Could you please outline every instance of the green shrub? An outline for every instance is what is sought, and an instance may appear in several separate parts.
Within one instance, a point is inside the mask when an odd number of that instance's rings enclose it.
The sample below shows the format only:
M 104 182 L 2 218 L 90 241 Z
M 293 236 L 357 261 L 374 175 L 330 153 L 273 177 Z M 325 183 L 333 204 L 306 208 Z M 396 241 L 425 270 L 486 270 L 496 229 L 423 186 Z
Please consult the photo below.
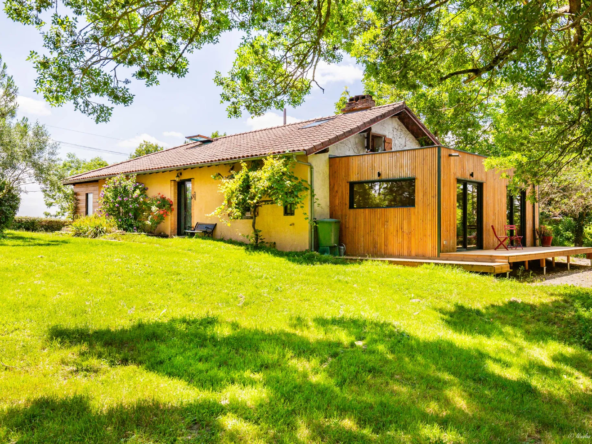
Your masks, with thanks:
M 86 216 L 77 219 L 72 222 L 71 227 L 74 236 L 92 238 L 97 238 L 107 234 L 115 232 L 117 229 L 117 225 L 113 219 L 98 215 Z
M 68 219 L 49 218 L 29 217 L 20 216 L 14 218 L 11 228 L 15 230 L 35 232 L 54 232 L 62 230 L 65 227 L 70 225 L 72 221 Z
M 20 205 L 20 196 L 17 191 L 13 189 L 9 189 L 7 193 L 0 197 L 0 236 L 6 228 L 10 228 Z M 0 181 L 0 195 L 2 195 L 7 185 Z
M 104 216 L 112 218 L 119 229 L 129 232 L 143 231 L 145 228 L 148 209 L 146 203 L 147 196 L 146 193 L 147 188 L 144 184 L 136 182 L 136 175 L 128 176 L 120 175 L 115 177 L 107 179 L 101 191 L 99 204 L 101 208 L 101 212 Z

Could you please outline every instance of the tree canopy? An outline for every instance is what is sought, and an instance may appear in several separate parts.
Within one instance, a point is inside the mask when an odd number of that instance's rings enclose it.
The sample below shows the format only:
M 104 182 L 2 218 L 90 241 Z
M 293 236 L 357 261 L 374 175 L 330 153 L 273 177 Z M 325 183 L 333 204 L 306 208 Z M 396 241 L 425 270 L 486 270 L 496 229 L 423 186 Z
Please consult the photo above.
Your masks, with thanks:
M 243 36 L 230 72 L 215 75 L 230 116 L 239 116 L 244 110 L 257 116 L 272 108 L 300 105 L 317 81 L 317 69 L 321 63 L 335 64 L 347 54 L 364 66 L 367 87 L 378 95 L 409 100 L 446 144 L 508 157 L 525 181 L 535 181 L 545 175 L 549 176 L 576 158 L 591 157 L 592 122 L 590 112 L 592 49 L 592 3 L 588 0 L 519 0 L 327 0 L 241 1 L 131 0 L 125 2 L 68 0 L 6 0 L 4 9 L 13 20 L 40 28 L 48 54 L 30 54 L 38 73 L 37 90 L 54 106 L 71 100 L 76 108 L 102 122 L 109 119 L 113 105 L 131 103 L 133 96 L 121 69 L 149 85 L 156 85 L 160 75 L 184 76 L 189 69 L 187 55 L 217 41 L 224 32 L 239 31 Z
M 297 161 L 293 157 L 269 156 L 261 161 L 254 161 L 249 164 L 241 162 L 238 171 L 233 169 L 228 178 L 217 175 L 212 178 L 221 180 L 220 191 L 224 197 L 223 203 L 212 213 L 222 219 L 238 220 L 251 217 L 253 233 L 248 237 L 254 246 L 258 246 L 263 240 L 261 230 L 257 229 L 256 224 L 259 208 L 265 205 L 291 206 L 295 208 L 302 204 L 310 188 L 307 182 L 295 175 L 294 170 Z
M 65 160 L 57 163 L 50 177 L 45 181 L 45 185 L 42 189 L 45 205 L 54 211 L 48 211 L 44 214 L 49 217 L 64 217 L 73 218 L 76 213 L 76 198 L 74 190 L 72 186 L 63 184 L 64 179 L 71 176 L 107 166 L 109 164 L 100 157 L 96 157 L 89 160 L 80 159 L 74 153 L 68 153 Z
M 149 141 L 143 140 L 139 145 L 133 153 L 131 153 L 129 158 L 132 159 L 149 154 L 156 152 L 163 151 L 164 147 L 155 143 Z
M 35 182 L 45 184 L 52 173 L 57 157 L 57 145 L 51 141 L 49 134 L 43 126 L 37 123 L 31 123 L 25 118 L 16 121 L 16 111 L 18 107 L 17 98 L 18 90 L 12 77 L 7 74 L 6 66 L 0 58 L 0 180 L 3 184 L 0 194 L 0 198 L 10 193 L 18 194 L 24 191 L 25 185 Z

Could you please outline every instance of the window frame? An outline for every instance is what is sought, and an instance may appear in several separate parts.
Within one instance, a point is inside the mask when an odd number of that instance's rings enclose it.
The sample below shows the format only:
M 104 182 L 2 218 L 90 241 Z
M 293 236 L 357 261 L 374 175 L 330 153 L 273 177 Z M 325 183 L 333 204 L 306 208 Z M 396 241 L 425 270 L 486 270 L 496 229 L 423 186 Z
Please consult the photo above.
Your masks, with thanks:
M 416 208 L 416 177 L 405 177 L 403 178 L 378 179 L 355 181 L 349 181 L 349 210 L 368 209 L 378 209 L 401 208 Z M 414 181 L 414 205 L 410 206 L 399 206 L 377 207 L 354 207 L 354 195 L 353 191 L 354 185 L 364 183 L 387 182 L 403 182 L 406 181 Z
M 287 217 L 295 216 L 296 209 L 296 205 L 294 204 L 287 204 L 289 205 L 284 205 L 284 216 L 289 216 Z M 289 210 L 290 208 L 291 206 L 291 211 Z
M 92 192 L 90 193 L 85 193 L 85 216 L 89 216 L 93 214 L 94 212 L 94 207 L 93 202 L 94 196 Z M 89 209 L 89 195 L 90 197 L 90 212 Z

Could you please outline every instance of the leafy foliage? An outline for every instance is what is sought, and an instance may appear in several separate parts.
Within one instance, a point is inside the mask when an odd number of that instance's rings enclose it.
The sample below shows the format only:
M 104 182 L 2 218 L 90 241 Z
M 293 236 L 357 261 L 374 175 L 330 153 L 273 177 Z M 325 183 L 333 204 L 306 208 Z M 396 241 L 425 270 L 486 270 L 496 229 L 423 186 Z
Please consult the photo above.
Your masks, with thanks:
M 447 145 L 508 158 L 522 183 L 540 183 L 543 177 L 551 177 L 574 157 L 592 157 L 591 79 L 589 68 L 592 64 L 592 22 L 590 1 L 542 1 L 402 0 L 329 0 L 260 2 L 245 0 L 236 2 L 169 0 L 150 2 L 135 0 L 120 2 L 70 0 L 58 9 L 59 0 L 7 0 L 4 8 L 12 20 L 41 28 L 48 55 L 31 54 L 38 73 L 37 89 L 53 106 L 72 101 L 76 108 L 102 122 L 110 118 L 112 104 L 128 105 L 133 99 L 127 80 L 118 78 L 118 69 L 131 69 L 133 77 L 154 86 L 162 73 L 182 77 L 188 72 L 187 54 L 217 41 L 224 32 L 239 31 L 243 36 L 230 72 L 215 74 L 230 116 L 240 116 L 243 111 L 259 116 L 269 109 L 300 105 L 317 80 L 317 70 L 320 65 L 338 63 L 346 53 L 365 67 L 366 89 L 382 99 L 405 100 L 422 115 L 430 127 Z M 40 16 L 55 10 L 48 25 Z M 107 104 L 94 98 L 106 98 Z
M 77 202 L 75 193 L 72 186 L 63 184 L 64 179 L 68 177 L 107 166 L 109 164 L 100 157 L 96 157 L 89 160 L 80 159 L 74 153 L 68 153 L 65 160 L 58 164 L 46 181 L 46 186 L 42 189 L 44 198 L 45 205 L 49 208 L 53 208 L 54 212 L 49 211 L 44 213 L 46 217 L 66 217 L 73 220 L 77 210 Z
M 136 182 L 136 175 L 127 176 L 120 175 L 107 179 L 101 191 L 99 203 L 101 208 L 101 214 L 106 217 L 113 219 L 118 229 L 130 232 L 144 231 L 145 226 L 146 202 L 147 197 L 146 192 L 147 188 L 144 184 Z
M 306 197 L 306 193 L 310 188 L 307 182 L 295 175 L 294 168 L 296 161 L 294 157 L 276 156 L 269 156 L 261 162 L 253 162 L 249 165 L 244 162 L 240 162 L 240 169 L 232 172 L 229 177 L 213 176 L 213 178 L 221 180 L 220 190 L 224 197 L 222 205 L 215 210 L 213 214 L 224 220 L 226 217 L 231 220 L 243 219 L 248 215 L 252 215 L 252 226 L 253 232 L 250 239 L 254 246 L 258 246 L 262 240 L 261 231 L 256 228 L 256 224 L 258 209 L 264 205 L 272 205 L 284 206 L 289 205 L 300 206 Z
M 0 193 L 0 199 L 4 193 L 13 192 L 21 193 L 25 184 L 32 182 L 40 182 L 43 190 L 51 180 L 57 160 L 57 145 L 51 141 L 49 134 L 45 128 L 37 123 L 32 124 L 25 118 L 15 121 L 16 111 L 18 107 L 17 98 L 18 90 L 12 77 L 7 74 L 6 65 L 2 63 L 0 58 L 0 180 L 6 185 Z
M 3 231 L 11 226 L 20 205 L 20 196 L 18 192 L 12 188 L 4 181 L 0 180 L 0 236 L 2 235 Z
M 52 218 L 29 217 L 23 216 L 19 216 L 14 219 L 11 227 L 13 230 L 17 230 L 33 232 L 52 232 L 59 231 L 71 224 L 71 221 L 66 219 Z
M 18 107 L 17 99 L 18 93 L 18 89 L 12 77 L 7 74 L 7 65 L 2 62 L 2 58 L 0 54 L 0 120 L 7 120 L 16 117 L 16 111 Z
M 227 133 L 226 132 L 222 133 L 220 131 L 216 130 L 217 131 L 213 131 L 210 137 L 213 139 L 222 137 L 226 137 L 227 135 Z
M 143 140 L 136 149 L 130 156 L 129 158 L 132 159 L 156 152 L 163 151 L 164 147 L 152 142 L 147 141 Z
M 541 203 L 543 210 L 543 217 L 554 220 L 567 218 L 564 224 L 555 224 L 554 232 L 561 237 L 565 237 L 564 231 L 571 232 L 566 241 L 572 240 L 575 246 L 583 246 L 585 239 L 585 227 L 592 222 L 592 184 L 590 180 L 592 169 L 589 165 L 575 164 L 564 171 L 551 182 L 540 187 Z
M 162 194 L 158 193 L 159 195 L 147 198 L 146 202 L 146 206 L 148 213 L 145 230 L 150 233 L 155 233 L 157 228 L 174 210 L 173 205 L 173 201 Z
M 97 238 L 116 231 L 118 227 L 113 218 L 108 217 L 97 214 L 90 215 L 78 218 L 72 222 L 71 227 L 73 235 L 77 237 Z

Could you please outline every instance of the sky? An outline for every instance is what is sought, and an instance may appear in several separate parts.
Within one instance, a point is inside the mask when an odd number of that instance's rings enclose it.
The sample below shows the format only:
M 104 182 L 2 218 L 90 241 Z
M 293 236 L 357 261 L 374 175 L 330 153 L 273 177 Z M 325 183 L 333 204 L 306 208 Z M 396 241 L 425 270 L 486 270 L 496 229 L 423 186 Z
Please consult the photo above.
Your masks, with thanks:
M 209 46 L 189 56 L 189 72 L 184 78 L 160 77 L 160 85 L 147 87 L 142 82 L 133 79 L 130 88 L 136 99 L 130 106 L 115 106 L 110 122 L 97 124 L 90 118 L 75 110 L 71 104 L 58 108 L 52 108 L 34 92 L 36 73 L 27 58 L 32 49 L 43 55 L 42 39 L 37 29 L 12 22 L 2 10 L 0 14 L 0 53 L 19 89 L 19 117 L 26 117 L 46 126 L 54 140 L 60 142 L 60 157 L 72 152 L 84 160 L 99 156 L 111 164 L 125 160 L 142 140 L 148 140 L 169 147 L 182 144 L 185 136 L 196 134 L 208 135 L 215 131 L 231 134 L 279 125 L 283 123 L 282 110 L 271 111 L 260 117 L 252 118 L 245 113 L 239 119 L 229 119 L 220 97 L 221 89 L 213 83 L 216 70 L 225 73 L 230 70 L 235 50 L 240 42 L 240 33 L 229 33 L 223 36 L 218 44 Z M 315 86 L 303 105 L 297 108 L 288 108 L 288 123 L 334 114 L 334 105 L 347 85 L 351 95 L 363 93 L 362 69 L 350 60 L 345 60 L 338 66 L 320 65 L 318 81 L 325 91 Z M 27 185 L 27 193 L 23 194 L 18 216 L 41 216 L 47 211 L 38 185 Z M 97 151 L 88 148 L 104 149 L 124 153 L 118 154 Z

